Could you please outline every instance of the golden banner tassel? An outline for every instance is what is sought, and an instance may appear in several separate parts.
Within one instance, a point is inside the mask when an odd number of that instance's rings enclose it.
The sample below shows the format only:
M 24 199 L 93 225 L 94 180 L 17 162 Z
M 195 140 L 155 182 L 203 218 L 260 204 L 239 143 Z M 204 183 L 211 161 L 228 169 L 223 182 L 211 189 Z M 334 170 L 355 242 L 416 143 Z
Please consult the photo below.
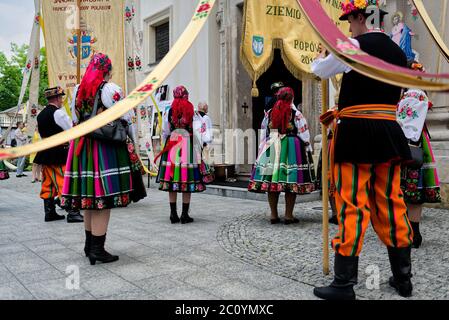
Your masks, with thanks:
M 252 97 L 259 97 L 259 89 L 258 91 L 256 80 L 253 81 L 253 86 L 251 92 Z

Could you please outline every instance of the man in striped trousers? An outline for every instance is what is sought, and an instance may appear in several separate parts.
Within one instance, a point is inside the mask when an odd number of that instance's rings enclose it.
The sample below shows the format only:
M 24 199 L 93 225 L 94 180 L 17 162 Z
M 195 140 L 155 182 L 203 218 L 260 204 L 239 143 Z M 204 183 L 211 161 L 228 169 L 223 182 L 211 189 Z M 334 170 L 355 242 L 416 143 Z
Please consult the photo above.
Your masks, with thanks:
M 371 79 L 352 70 L 331 55 L 324 57 L 324 53 L 313 62 L 312 71 L 324 80 L 339 73 L 344 73 L 339 99 L 338 111 L 329 112 L 321 121 L 326 124 L 337 118 L 337 126 L 332 144 L 331 155 L 331 180 L 334 191 L 338 216 L 339 232 L 332 242 L 335 253 L 334 280 L 329 286 L 315 289 L 313 294 L 324 299 L 356 299 L 353 287 L 357 282 L 359 256 L 361 252 L 365 233 L 370 221 L 379 238 L 387 247 L 393 277 L 390 278 L 390 285 L 396 289 L 401 296 L 407 297 L 412 294 L 411 271 L 411 247 L 413 234 L 400 186 L 400 162 L 411 158 L 407 142 L 396 119 L 395 112 L 401 93 L 401 88 Z M 406 55 L 387 35 L 379 31 L 368 30 L 367 22 L 368 16 L 366 8 L 359 8 L 354 5 L 347 7 L 340 20 L 348 20 L 353 34 L 352 44 L 371 55 L 393 64 L 405 67 L 407 63 Z M 378 9 L 382 17 L 386 13 Z
M 42 165 L 42 175 L 43 179 L 40 197 L 44 200 L 45 220 L 47 222 L 55 221 L 65 219 L 63 215 L 56 214 L 55 197 L 61 197 L 63 185 L 65 168 L 68 152 L 68 145 L 62 145 L 37 153 L 34 163 Z M 49 103 L 37 117 L 39 135 L 43 138 L 46 138 L 72 128 L 72 122 L 63 108 L 63 97 L 65 94 L 62 88 L 56 87 L 45 90 L 45 96 Z M 77 211 L 68 211 L 67 222 L 72 223 L 83 222 L 83 216 Z

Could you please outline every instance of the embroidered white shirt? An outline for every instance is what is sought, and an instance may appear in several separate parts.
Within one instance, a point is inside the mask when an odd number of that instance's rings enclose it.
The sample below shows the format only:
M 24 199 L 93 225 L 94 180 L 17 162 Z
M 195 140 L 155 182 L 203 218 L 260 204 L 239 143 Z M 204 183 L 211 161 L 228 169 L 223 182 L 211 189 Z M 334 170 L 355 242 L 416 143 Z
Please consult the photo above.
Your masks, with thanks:
M 397 120 L 401 126 L 407 139 L 418 142 L 421 137 L 427 115 L 428 110 L 432 105 L 424 91 L 417 89 L 410 89 L 405 92 L 397 107 Z

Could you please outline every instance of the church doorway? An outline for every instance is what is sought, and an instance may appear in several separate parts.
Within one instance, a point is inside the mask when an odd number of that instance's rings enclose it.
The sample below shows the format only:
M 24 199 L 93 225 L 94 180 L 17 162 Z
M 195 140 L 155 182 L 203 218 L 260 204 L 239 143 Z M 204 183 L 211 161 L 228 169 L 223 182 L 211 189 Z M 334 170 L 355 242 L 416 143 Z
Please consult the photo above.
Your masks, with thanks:
M 297 106 L 302 103 L 302 82 L 293 76 L 289 71 L 282 60 L 280 49 L 275 49 L 273 62 L 269 69 L 261 76 L 257 82 L 257 86 L 259 91 L 259 97 L 253 97 L 252 105 L 253 107 L 253 128 L 257 133 L 261 126 L 265 112 L 265 108 L 268 102 L 272 97 L 272 93 L 270 88 L 273 83 L 278 82 L 283 82 L 285 85 L 290 87 L 294 90 L 295 96 L 294 104 Z M 259 146 L 259 141 L 257 141 L 256 146 Z M 259 139 L 258 134 L 256 139 Z

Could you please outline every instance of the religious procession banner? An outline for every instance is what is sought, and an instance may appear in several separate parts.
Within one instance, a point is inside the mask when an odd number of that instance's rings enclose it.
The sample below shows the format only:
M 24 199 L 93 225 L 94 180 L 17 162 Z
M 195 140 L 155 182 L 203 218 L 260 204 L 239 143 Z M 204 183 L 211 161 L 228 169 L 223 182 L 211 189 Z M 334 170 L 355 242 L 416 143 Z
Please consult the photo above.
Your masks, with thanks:
M 91 1 L 81 0 L 80 16 L 81 40 L 82 44 L 81 53 L 81 75 L 83 75 L 93 55 L 98 52 L 106 53 L 113 62 L 112 81 L 126 90 L 125 79 L 124 34 L 124 0 L 101 0 Z M 49 86 L 59 85 L 65 89 L 71 90 L 77 85 L 77 56 L 79 51 L 77 47 L 76 20 L 76 0 L 44 0 L 42 4 L 42 11 L 45 24 L 44 36 L 47 53 L 49 80 Z
M 255 81 L 271 66 L 274 55 L 274 49 L 280 49 L 283 61 L 287 68 L 296 78 L 301 79 L 303 75 L 311 73 L 311 64 L 320 50 L 320 41 L 311 27 L 296 0 L 246 0 L 244 11 L 244 28 L 241 49 L 241 61 L 253 80 L 252 96 L 259 96 Z M 346 34 L 350 31 L 347 23 L 340 22 L 338 19 L 341 13 L 341 0 L 321 0 L 323 8 L 335 22 Z

